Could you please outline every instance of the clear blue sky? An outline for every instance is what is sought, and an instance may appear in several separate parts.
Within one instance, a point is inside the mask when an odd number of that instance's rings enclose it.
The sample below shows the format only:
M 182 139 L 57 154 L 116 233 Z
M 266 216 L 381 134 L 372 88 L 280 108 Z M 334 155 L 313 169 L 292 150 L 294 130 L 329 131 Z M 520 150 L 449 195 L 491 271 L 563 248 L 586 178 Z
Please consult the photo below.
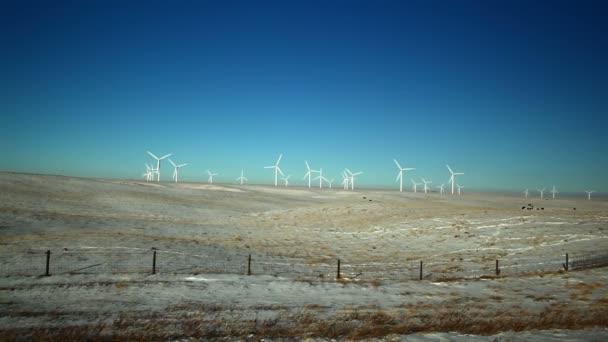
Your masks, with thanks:
M 608 12 L 604 1 L 209 1 L 11 1 L 0 6 L 0 110 L 3 118 L 0 128 L 0 171 L 34 172 L 92 177 L 139 178 L 150 159 L 145 150 L 158 154 L 173 153 L 173 161 L 191 163 L 180 171 L 184 180 L 203 181 L 207 168 L 221 173 L 216 181 L 233 182 L 242 168 L 253 183 L 270 183 L 273 172 L 263 169 L 283 153 L 282 169 L 300 181 L 305 172 L 304 159 L 337 179 L 343 167 L 366 172 L 357 179 L 361 186 L 394 187 L 397 170 L 391 159 L 397 158 L 406 166 L 418 168 L 406 177 L 433 179 L 434 185 L 448 181 L 447 163 L 466 174 L 458 181 L 470 189 L 519 191 L 555 185 L 564 192 L 591 189 L 608 193 Z M 166 162 L 162 178 L 169 181 L 172 171 Z

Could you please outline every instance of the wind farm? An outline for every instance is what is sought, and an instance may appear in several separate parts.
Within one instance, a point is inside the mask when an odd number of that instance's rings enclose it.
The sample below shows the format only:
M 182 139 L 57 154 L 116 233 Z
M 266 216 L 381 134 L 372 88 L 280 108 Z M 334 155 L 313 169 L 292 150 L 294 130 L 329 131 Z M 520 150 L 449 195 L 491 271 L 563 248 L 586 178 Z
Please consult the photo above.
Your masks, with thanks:
M 431 2 L 427 1 L 311 1 L 194 1 L 130 3 L 66 1 L 30 3 L 15 1 L 4 4 L 1 88 L 0 163 L 0 341 L 245 341 L 270 342 L 387 341 L 608 341 L 608 214 L 606 65 L 608 60 L 606 6 L 600 1 Z

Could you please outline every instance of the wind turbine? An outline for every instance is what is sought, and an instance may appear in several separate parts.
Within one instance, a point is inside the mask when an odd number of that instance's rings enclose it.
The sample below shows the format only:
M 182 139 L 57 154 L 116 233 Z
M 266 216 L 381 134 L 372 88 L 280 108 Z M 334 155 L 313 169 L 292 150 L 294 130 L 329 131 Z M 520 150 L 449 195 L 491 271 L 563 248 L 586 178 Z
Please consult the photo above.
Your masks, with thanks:
M 334 178 L 330 179 L 332 180 L 327 180 L 327 181 L 329 185 L 330 190 L 332 188 L 332 184 L 334 180 Z
M 154 169 L 150 168 L 152 167 L 146 163 L 145 164 L 146 168 L 146 172 L 141 176 L 145 177 L 148 182 L 152 180 L 153 180 L 154 176 Z
M 178 165 L 177 165 L 170 159 L 168 159 L 170 163 L 174 166 L 174 170 L 173 177 L 174 178 L 176 183 L 177 183 L 178 179 L 178 172 L 179 168 L 183 167 L 184 166 L 189 165 L 186 163 Z
M 243 174 L 243 170 L 241 170 L 241 174 L 240 177 L 236 178 L 237 181 L 240 181 L 240 184 L 243 185 L 244 181 L 247 181 L 247 179 Z
M 212 173 L 208 170 L 205 171 L 207 172 L 209 176 L 208 181 L 208 183 L 213 184 L 213 176 L 220 175 L 217 173 Z
M 411 180 L 413 184 L 413 189 L 416 194 L 417 190 L 417 186 L 422 184 L 420 183 L 416 183 L 414 179 L 411 179 Z
M 282 154 L 280 154 L 279 157 L 276 162 L 275 165 L 263 167 L 265 168 L 274 169 L 275 171 L 275 179 L 274 183 L 275 187 L 278 186 L 278 176 L 279 172 L 282 176 L 284 176 L 283 172 L 281 170 L 278 166 L 282 157 Z
M 555 199 L 555 195 L 558 193 L 559 193 L 556 188 L 554 184 L 551 191 L 552 195 L 552 199 Z
M 349 186 L 350 179 L 344 170 L 342 174 L 343 179 L 342 183 L 344 188 L 344 190 L 348 190 L 348 186 Z
M 545 188 L 541 189 L 536 190 L 540 193 L 540 198 L 543 199 L 543 195 L 545 190 Z
M 396 165 L 399 169 L 399 171 L 396 181 L 400 181 L 400 192 L 404 191 L 403 190 L 403 171 L 415 170 L 415 168 L 402 168 L 401 166 L 396 159 L 393 159 Z
M 457 175 L 464 175 L 464 173 L 457 173 L 453 172 L 449 165 L 446 165 L 446 166 L 451 174 L 449 181 L 451 184 L 452 195 L 453 193 L 454 195 L 455 177 Z
M 461 193 L 461 188 L 463 188 L 465 187 L 457 184 L 458 191 L 458 195 L 462 194 Z
M 444 184 L 442 184 L 439 186 L 436 187 L 440 189 L 440 195 L 443 195 L 444 189 Z
M 596 191 L 584 191 L 586 192 L 588 196 L 588 200 L 591 200 L 591 194 L 595 192 Z
M 353 173 L 347 168 L 346 167 L 346 171 L 350 176 L 351 190 L 354 190 L 355 176 L 362 174 L 364 173 L 360 171 L 360 172 Z
M 172 155 L 172 153 L 170 153 L 160 158 L 148 151 L 147 152 L 147 153 L 157 160 L 157 166 L 155 171 L 157 175 L 157 182 L 161 181 L 160 180 L 160 172 L 161 160 L 166 158 Z
M 530 189 L 524 189 L 526 190 L 522 192 L 525 194 L 525 198 L 528 198 L 529 190 Z
M 322 188 L 322 183 L 323 181 L 327 181 L 327 179 L 326 178 L 322 176 L 322 168 L 320 168 L 319 172 L 318 170 L 319 176 L 314 179 L 315 180 L 319 179 L 319 188 Z
M 288 175 L 285 177 L 280 178 L 284 181 L 284 186 L 287 187 L 289 183 L 288 179 L 290 178 L 290 175 Z
M 427 181 L 423 178 L 421 178 L 424 184 L 424 191 L 426 195 L 428 188 L 427 184 L 429 184 L 433 182 L 431 181 Z
M 308 176 L 308 187 L 310 190 L 311 186 L 311 180 L 312 174 L 313 172 L 317 172 L 319 171 L 311 170 L 308 163 L 305 159 L 305 166 L 306 164 L 307 171 L 303 178 L 304 179 L 306 179 Z

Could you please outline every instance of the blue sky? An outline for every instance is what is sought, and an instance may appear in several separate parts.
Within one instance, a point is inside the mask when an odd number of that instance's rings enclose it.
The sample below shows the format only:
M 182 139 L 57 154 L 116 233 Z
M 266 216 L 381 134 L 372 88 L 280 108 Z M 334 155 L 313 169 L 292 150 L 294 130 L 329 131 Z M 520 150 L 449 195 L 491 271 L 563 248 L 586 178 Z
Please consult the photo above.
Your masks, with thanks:
M 368 187 L 395 187 L 396 170 L 392 158 L 417 169 L 406 176 L 433 180 L 433 185 L 448 181 L 446 163 L 466 174 L 458 181 L 470 189 L 518 191 L 555 185 L 564 192 L 608 191 L 608 63 L 608 13 L 602 1 L 248 1 L 144 1 L 37 2 L 27 1 L 2 4 L 0 80 L 0 133 L 1 171 L 33 172 L 91 177 L 138 178 L 150 160 L 145 150 L 158 154 L 173 153 L 173 161 L 191 163 L 180 171 L 183 180 L 206 181 L 206 168 L 219 172 L 218 182 L 233 182 L 242 168 L 253 183 L 271 183 L 273 174 L 263 168 L 283 153 L 282 170 L 300 180 L 305 172 L 304 159 L 336 179 L 344 167 L 365 172 L 357 182 Z M 171 171 L 166 163 L 161 178 L 170 180 Z

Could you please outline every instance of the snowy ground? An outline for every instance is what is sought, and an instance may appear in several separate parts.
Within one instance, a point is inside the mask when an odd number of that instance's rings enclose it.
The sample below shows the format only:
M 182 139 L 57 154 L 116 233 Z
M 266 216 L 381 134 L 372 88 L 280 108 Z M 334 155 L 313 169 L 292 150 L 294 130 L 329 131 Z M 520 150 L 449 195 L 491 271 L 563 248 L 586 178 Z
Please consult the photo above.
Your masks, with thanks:
M 492 194 L 465 194 L 458 196 L 404 192 L 360 190 L 353 192 L 331 189 L 279 188 L 259 186 L 153 183 L 0 173 L 0 330 L 7 336 L 79 338 L 83 335 L 162 339 L 231 337 L 276 340 L 294 337 L 408 340 L 562 340 L 606 340 L 608 336 L 608 272 L 603 268 L 561 272 L 563 255 L 575 256 L 608 250 L 608 200 L 564 197 L 544 200 Z M 51 277 L 43 277 L 45 250 L 52 250 Z M 152 247 L 158 251 L 158 274 L 150 274 Z M 493 274 L 496 259 L 500 259 L 501 277 L 466 278 Z M 246 257 L 251 253 L 253 276 L 246 276 Z M 420 260 L 425 261 L 424 281 L 417 280 Z M 337 258 L 342 261 L 341 280 L 335 280 Z

